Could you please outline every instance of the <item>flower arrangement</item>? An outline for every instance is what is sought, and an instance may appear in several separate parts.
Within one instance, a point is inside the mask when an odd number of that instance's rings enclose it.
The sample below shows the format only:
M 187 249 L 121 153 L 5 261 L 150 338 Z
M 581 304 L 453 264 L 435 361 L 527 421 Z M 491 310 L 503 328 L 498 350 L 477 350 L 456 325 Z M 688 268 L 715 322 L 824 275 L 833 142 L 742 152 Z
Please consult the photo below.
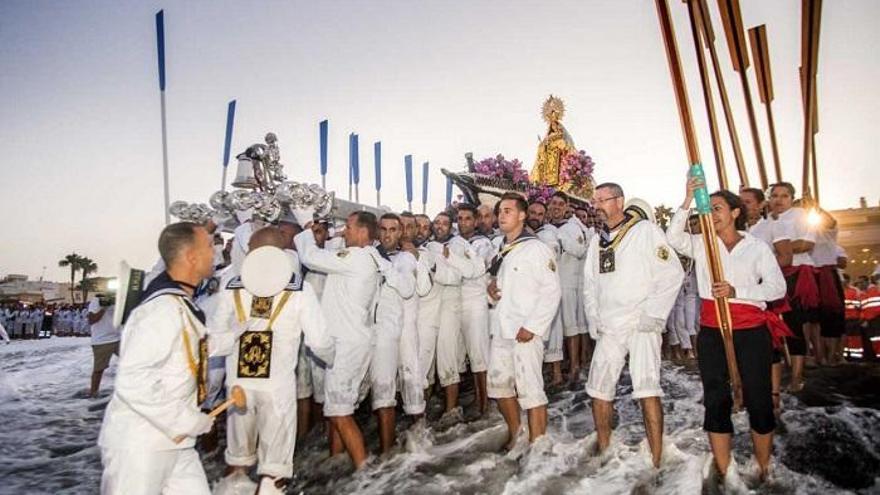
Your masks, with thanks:
M 562 166 L 560 172 L 560 179 L 562 183 L 572 184 L 574 190 L 582 190 L 592 182 L 592 175 L 594 168 L 594 163 L 591 157 L 587 155 L 583 149 L 577 152 L 571 152 L 565 155 L 562 160 Z
M 539 202 L 544 204 L 548 203 L 557 189 L 544 183 L 537 184 L 533 183 L 528 186 L 527 191 L 527 197 L 529 202 Z
M 518 159 L 508 160 L 502 155 L 498 154 L 497 156 L 484 159 L 474 164 L 474 172 L 481 175 L 494 178 L 510 180 L 516 185 L 523 185 L 528 182 L 528 173 L 522 168 L 522 164 Z

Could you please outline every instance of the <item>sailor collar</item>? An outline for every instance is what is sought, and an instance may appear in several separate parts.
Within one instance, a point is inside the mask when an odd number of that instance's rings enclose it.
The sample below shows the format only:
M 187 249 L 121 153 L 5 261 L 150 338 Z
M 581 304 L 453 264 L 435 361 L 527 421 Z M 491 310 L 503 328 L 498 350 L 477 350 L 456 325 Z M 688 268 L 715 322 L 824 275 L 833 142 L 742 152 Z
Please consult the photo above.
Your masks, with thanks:
M 293 273 L 290 280 L 283 290 L 284 291 L 301 291 L 303 283 L 303 276 Z M 246 290 L 241 280 L 241 276 L 239 275 L 230 279 L 225 288 L 229 290 L 242 289 Z
M 205 314 L 195 303 L 187 292 L 183 290 L 184 283 L 174 280 L 168 275 L 167 271 L 162 271 L 148 286 L 142 295 L 138 306 L 142 305 L 159 297 L 165 295 L 171 295 L 179 297 L 183 301 L 190 311 L 202 324 L 206 324 L 206 318 Z

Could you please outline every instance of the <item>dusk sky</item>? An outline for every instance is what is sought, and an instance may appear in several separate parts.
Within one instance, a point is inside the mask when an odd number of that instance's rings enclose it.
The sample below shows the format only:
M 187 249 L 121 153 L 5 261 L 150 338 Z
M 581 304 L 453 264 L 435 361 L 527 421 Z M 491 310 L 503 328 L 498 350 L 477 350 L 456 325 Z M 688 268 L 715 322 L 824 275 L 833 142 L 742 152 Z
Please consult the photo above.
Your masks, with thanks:
M 70 251 L 89 256 L 99 264 L 99 275 L 114 276 L 119 259 L 148 269 L 158 256 L 155 241 L 164 223 L 159 98 L 154 14 L 165 10 L 170 198 L 203 203 L 219 186 L 227 102 L 237 99 L 233 156 L 271 131 L 278 135 L 285 171 L 292 180 L 320 183 L 318 160 L 318 122 L 330 120 L 330 187 L 343 197 L 347 194 L 347 134 L 357 132 L 361 140 L 361 199 L 373 203 L 372 142 L 383 142 L 383 203 L 400 210 L 405 206 L 403 155 L 414 155 L 417 204 L 421 187 L 421 162 L 431 162 L 429 214 L 441 209 L 446 187 L 439 168 L 462 169 L 466 151 L 478 159 L 501 153 L 531 169 L 539 136 L 546 132 L 539 108 L 549 93 L 562 97 L 567 109 L 563 122 L 575 141 L 596 161 L 595 180 L 620 182 L 629 195 L 672 206 L 681 203 L 687 160 L 653 0 L 504 1 L 237 2 L 229 1 L 4 1 L 0 5 L 0 142 L 7 160 L 0 170 L 0 207 L 3 217 L 0 275 L 19 273 L 63 281 L 69 276 L 56 262 Z M 824 1 L 818 73 L 819 132 L 817 139 L 821 196 L 826 209 L 856 207 L 860 196 L 879 204 L 880 110 L 880 3 L 876 0 Z M 745 27 L 767 23 L 775 93 L 774 110 L 784 177 L 800 188 L 803 124 L 798 76 L 800 57 L 800 0 L 740 0 Z M 710 186 L 717 184 L 686 7 L 680 0 L 669 0 Z M 717 47 L 752 183 L 759 183 L 739 79 L 733 72 L 716 0 L 709 0 Z M 763 107 L 757 108 L 765 160 L 772 180 L 772 158 Z M 736 178 L 733 156 L 722 125 L 729 177 Z M 753 68 L 747 74 L 757 106 L 759 102 Z

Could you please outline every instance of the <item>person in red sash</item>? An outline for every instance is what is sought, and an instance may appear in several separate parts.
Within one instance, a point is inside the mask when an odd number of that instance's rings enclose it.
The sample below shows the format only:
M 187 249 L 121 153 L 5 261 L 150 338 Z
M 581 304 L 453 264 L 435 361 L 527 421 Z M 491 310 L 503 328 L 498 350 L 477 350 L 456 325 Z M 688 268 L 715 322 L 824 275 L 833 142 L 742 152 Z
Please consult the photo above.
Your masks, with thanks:
M 871 282 L 860 295 L 861 325 L 862 330 L 863 352 L 864 359 L 870 361 L 876 361 L 877 357 L 874 343 L 880 339 L 880 284 L 880 275 L 875 274 L 871 278 Z
M 731 463 L 731 439 L 733 431 L 731 416 L 733 403 L 724 344 L 716 316 L 715 298 L 727 298 L 731 308 L 734 347 L 737 364 L 741 378 L 744 404 L 748 412 L 755 457 L 763 480 L 768 474 L 775 421 L 771 391 L 771 368 L 774 339 L 778 339 L 787 332 L 778 316 L 767 310 L 767 302 L 781 299 L 786 293 L 785 280 L 773 253 L 766 243 L 745 232 L 746 217 L 745 208 L 737 195 L 723 189 L 711 195 L 712 219 L 718 240 L 718 257 L 722 266 L 725 280 L 713 283 L 702 237 L 685 233 L 685 226 L 695 190 L 704 186 L 701 179 L 690 178 L 687 183 L 687 193 L 683 203 L 672 219 L 667 234 L 669 244 L 681 254 L 693 258 L 696 264 L 698 289 L 701 300 L 701 328 L 697 337 L 698 365 L 704 392 L 704 428 L 707 432 L 716 467 L 721 476 L 725 476 Z
M 789 390 L 796 393 L 804 388 L 803 369 L 808 346 L 806 336 L 816 333 L 818 340 L 818 332 L 812 332 L 818 321 L 819 291 L 811 253 L 815 245 L 816 239 L 815 233 L 808 225 L 806 210 L 800 207 L 793 207 L 795 190 L 791 183 L 781 182 L 771 185 L 770 202 L 774 219 L 784 224 L 791 233 L 791 244 L 793 256 L 791 265 L 783 268 L 787 286 L 787 294 L 792 310 L 783 315 L 783 319 L 794 335 L 785 340 L 791 357 L 792 376 Z
M 771 249 L 781 269 L 784 270 L 791 265 L 793 257 L 791 242 L 793 235 L 792 229 L 790 225 L 767 216 L 766 211 L 768 206 L 764 192 L 760 189 L 754 188 L 741 188 L 740 193 L 740 198 L 745 208 L 747 227 L 747 231 L 756 238 L 765 242 Z M 784 344 L 774 350 L 771 378 L 772 382 L 772 393 L 775 413 L 778 418 L 781 413 L 781 385 L 782 381 Z M 780 316 L 791 310 L 787 297 L 769 303 L 769 308 Z

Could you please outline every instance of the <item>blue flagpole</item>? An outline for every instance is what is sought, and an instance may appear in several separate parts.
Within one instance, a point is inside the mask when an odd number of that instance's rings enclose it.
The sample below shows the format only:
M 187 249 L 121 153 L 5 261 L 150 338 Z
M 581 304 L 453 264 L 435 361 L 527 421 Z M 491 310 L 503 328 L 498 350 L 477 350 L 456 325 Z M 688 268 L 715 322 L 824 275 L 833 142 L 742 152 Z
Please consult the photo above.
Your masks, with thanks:
M 326 190 L 326 182 L 328 151 L 328 120 L 322 120 L 319 125 L 320 155 L 320 172 L 322 179 L 322 188 Z
M 356 133 L 353 136 L 353 177 L 355 197 L 355 202 L 359 204 L 359 178 L 360 180 L 359 171 L 359 137 Z
M 228 105 L 226 127 L 226 131 L 224 144 L 223 165 L 223 169 L 221 186 L 221 190 L 225 191 L 227 173 L 230 156 L 232 135 L 233 129 L 236 104 L 236 100 L 231 100 Z
M 377 198 L 377 207 L 381 206 L 381 142 L 374 142 L 374 155 L 375 175 L 375 179 Z
M 452 204 L 452 199 L 453 185 L 451 177 L 446 176 L 446 206 L 448 207 Z
M 428 195 L 428 183 L 429 163 L 424 161 L 423 168 L 423 173 L 422 178 L 423 178 L 422 201 L 423 209 L 422 213 L 425 214 Z
M 349 175 L 348 186 L 349 184 L 348 193 L 348 200 L 351 201 L 352 199 L 353 183 L 354 151 L 353 146 L 353 142 L 354 134 L 350 132 L 349 139 Z
M 163 165 L 164 205 L 164 212 L 166 225 L 170 224 L 170 215 L 169 208 L 170 202 L 168 160 L 167 139 L 166 109 L 165 92 L 166 85 L 165 62 L 164 21 L 164 11 L 160 10 L 155 16 L 157 39 L 158 69 L 160 94 L 161 116 L 161 126 Z
M 406 155 L 404 158 L 405 162 L 405 166 L 406 198 L 408 205 L 408 211 L 412 212 L 413 188 L 413 184 L 412 155 Z

